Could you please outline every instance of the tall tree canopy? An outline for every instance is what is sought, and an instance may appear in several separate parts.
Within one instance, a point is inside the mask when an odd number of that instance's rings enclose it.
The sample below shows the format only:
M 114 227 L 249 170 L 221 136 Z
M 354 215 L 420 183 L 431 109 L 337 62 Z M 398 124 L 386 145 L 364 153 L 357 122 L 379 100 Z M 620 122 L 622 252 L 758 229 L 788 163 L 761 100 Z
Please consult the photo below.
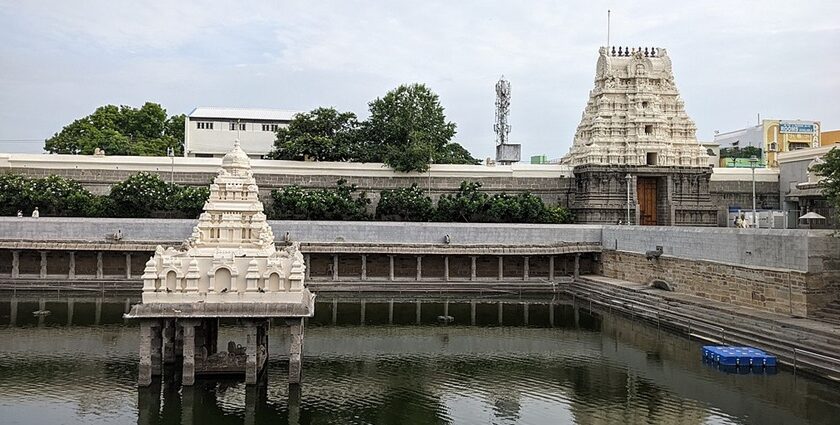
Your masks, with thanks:
M 478 163 L 461 145 L 451 142 L 456 132 L 456 125 L 446 120 L 444 109 L 441 105 L 438 96 L 423 84 L 402 85 L 369 103 L 370 116 L 364 127 L 365 132 L 364 139 L 368 142 L 370 150 L 382 159 L 385 163 L 398 171 L 427 171 L 430 160 L 436 163 Z
M 318 108 L 309 112 L 296 115 L 287 128 L 280 128 L 277 132 L 277 138 L 274 149 L 269 155 L 272 159 L 297 160 L 309 159 L 319 161 L 340 161 L 353 160 L 356 149 L 355 142 L 359 125 L 356 115 L 351 112 L 340 112 L 333 108 Z
M 107 105 L 97 108 L 92 114 L 74 121 L 50 138 L 45 141 L 45 150 L 51 153 L 74 154 L 93 154 L 96 148 L 102 149 L 109 155 L 120 155 L 162 156 L 167 154 L 167 148 L 174 148 L 176 155 L 183 153 L 184 127 L 184 114 L 168 117 L 166 110 L 157 103 L 147 102 L 141 107 Z
M 274 159 L 302 160 L 307 158 L 324 161 L 383 162 L 400 172 L 426 171 L 431 163 L 478 164 L 477 160 L 462 146 L 451 141 L 455 134 L 455 124 L 447 121 L 437 95 L 424 85 L 420 84 L 402 85 L 369 103 L 370 115 L 366 121 L 359 123 L 355 114 L 348 112 L 339 112 L 333 108 L 318 108 L 308 113 L 296 115 L 288 127 L 278 130 L 274 149 L 270 155 Z
M 837 219 L 840 220 L 840 148 L 834 147 L 822 158 L 822 162 L 812 167 L 812 170 L 824 178 L 821 183 L 823 192 L 827 198 L 833 205 L 837 215 Z

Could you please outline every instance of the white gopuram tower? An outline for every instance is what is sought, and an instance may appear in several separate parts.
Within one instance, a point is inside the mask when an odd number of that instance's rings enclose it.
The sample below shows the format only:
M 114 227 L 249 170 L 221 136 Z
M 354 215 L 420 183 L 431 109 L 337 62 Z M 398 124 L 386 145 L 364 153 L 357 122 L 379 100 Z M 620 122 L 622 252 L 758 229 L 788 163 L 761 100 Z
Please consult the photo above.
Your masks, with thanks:
M 247 155 L 237 141 L 223 159 L 221 169 L 211 185 L 210 196 L 191 235 L 179 249 L 158 247 L 144 268 L 142 303 L 134 306 L 125 318 L 140 320 L 140 362 L 138 385 L 149 386 L 154 376 L 162 374 L 162 363 L 173 363 L 182 358 L 182 385 L 193 385 L 196 375 L 217 375 L 244 374 L 246 384 L 256 384 L 268 360 L 268 336 L 271 319 L 289 326 L 291 333 L 289 360 L 289 383 L 300 384 L 304 318 L 314 316 L 314 295 L 304 286 L 305 264 L 298 244 L 292 243 L 279 250 L 275 247 L 273 232 L 266 219 Z M 237 319 L 245 328 L 244 344 L 228 341 L 226 350 L 219 351 L 218 337 L 219 319 Z
M 718 224 L 718 213 L 710 202 L 709 181 L 711 174 L 707 152 L 696 139 L 696 126 L 686 113 L 684 103 L 676 87 L 670 58 L 664 48 L 616 48 L 600 47 L 594 83 L 570 150 L 561 162 L 573 166 L 577 189 L 573 206 L 578 222 L 590 223 L 711 226 Z
M 303 256 L 296 245 L 291 245 L 282 250 L 276 250 L 272 229 L 267 223 L 262 204 L 258 198 L 258 189 L 251 171 L 249 158 L 236 141 L 233 149 L 224 156 L 221 168 L 210 187 L 210 196 L 191 235 L 181 250 L 158 247 L 156 253 L 147 263 L 144 272 L 143 303 L 178 303 L 202 301 L 207 303 L 262 302 L 308 303 L 312 295 L 304 285 L 305 268 Z
M 708 155 L 696 138 L 696 126 L 686 113 L 684 103 L 675 85 L 671 62 L 664 48 L 629 49 L 612 47 L 612 53 L 608 54 L 607 49 L 602 47 L 599 52 L 594 87 L 591 91 L 571 148 L 562 162 L 573 166 L 589 164 L 606 165 L 708 167 Z

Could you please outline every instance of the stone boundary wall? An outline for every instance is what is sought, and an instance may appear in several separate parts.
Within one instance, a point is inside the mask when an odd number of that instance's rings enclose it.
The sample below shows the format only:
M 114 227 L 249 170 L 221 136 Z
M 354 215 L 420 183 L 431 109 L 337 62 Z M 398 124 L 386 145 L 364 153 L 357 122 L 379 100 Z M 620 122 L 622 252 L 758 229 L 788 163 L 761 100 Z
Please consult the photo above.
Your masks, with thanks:
M 548 245 L 570 242 L 601 243 L 601 226 L 590 225 L 511 224 L 459 223 L 354 222 L 326 221 L 269 221 L 277 240 L 282 241 L 287 231 L 292 240 L 309 243 L 321 243 L 340 242 L 346 243 L 415 244 L 441 244 L 448 234 L 453 245 Z M 119 229 L 122 235 L 122 242 L 160 241 L 167 242 L 184 240 L 189 236 L 196 221 L 187 219 L 166 219 L 68 218 L 50 217 L 34 218 L 0 217 L 0 240 L 22 240 L 36 242 L 46 240 L 103 241 Z
M 338 180 L 343 179 L 367 192 L 374 209 L 382 190 L 406 187 L 416 184 L 436 199 L 442 194 L 456 192 L 463 180 L 480 181 L 488 193 L 517 193 L 528 191 L 540 197 L 549 204 L 567 206 L 571 198 L 571 171 L 569 167 L 554 164 L 545 165 L 518 164 L 503 166 L 433 164 L 428 173 L 406 173 L 396 172 L 381 163 L 307 162 L 298 161 L 251 160 L 252 168 L 263 202 L 270 203 L 270 190 L 293 185 L 313 189 L 334 187 Z M 110 186 L 142 170 L 160 175 L 164 180 L 186 185 L 208 186 L 221 165 L 221 158 L 208 158 L 128 157 L 123 156 L 101 157 L 74 155 L 0 154 L 0 170 L 35 177 L 42 177 L 53 174 L 77 180 L 90 191 L 97 194 L 108 194 Z
M 661 245 L 665 256 L 758 268 L 790 270 L 815 273 L 840 271 L 840 238 L 833 237 L 830 230 L 809 230 L 709 228 L 643 226 L 463 223 L 299 221 L 269 221 L 279 242 L 287 231 L 292 240 L 309 243 L 412 244 L 440 244 L 448 234 L 453 245 L 483 244 L 488 245 L 551 245 L 561 243 L 600 243 L 604 249 L 631 252 L 642 254 Z M 190 234 L 196 220 L 183 219 L 60 218 L 56 217 L 28 218 L 0 217 L 0 240 L 25 241 L 75 241 L 108 242 L 110 235 L 120 229 L 123 242 L 168 242 L 185 240 Z
M 366 191 L 372 201 L 371 210 L 375 209 L 381 190 L 417 185 L 427 191 L 435 201 L 443 194 L 456 192 L 462 180 L 480 181 L 488 193 L 519 193 L 527 191 L 539 196 L 548 204 L 569 207 L 574 197 L 574 176 L 569 167 L 555 164 L 543 165 L 517 164 L 505 166 L 433 164 L 429 173 L 398 173 L 380 163 L 355 163 L 252 160 L 252 166 L 262 199 L 268 206 L 271 190 L 295 184 L 307 189 L 334 187 L 336 180 L 343 179 L 358 186 L 360 191 Z M 93 193 L 108 194 L 111 186 L 140 171 L 146 171 L 160 175 L 165 180 L 187 185 L 208 186 L 221 164 L 221 158 L 193 158 L 143 157 L 71 155 L 0 154 L 0 172 L 11 172 L 33 177 L 42 177 L 55 174 L 76 180 Z M 751 207 L 751 170 L 715 168 L 710 181 L 712 204 L 724 210 L 731 206 Z M 760 207 L 779 208 L 779 175 L 777 170 L 756 169 L 757 200 Z
M 709 261 L 734 265 L 770 269 L 786 269 L 804 272 L 840 271 L 840 238 L 832 237 L 832 231 L 823 230 L 707 228 L 688 227 L 638 226 L 603 226 L 602 243 L 605 250 L 625 251 L 643 254 L 662 245 L 664 256 L 693 260 Z
M 441 223 L 270 221 L 277 240 L 282 241 L 287 231 L 291 240 L 314 244 L 335 244 L 353 246 L 400 244 L 407 246 L 441 246 L 447 234 L 453 247 L 485 246 L 510 247 L 511 254 L 521 247 L 557 246 L 563 243 L 584 243 L 602 247 L 601 261 L 604 275 L 645 284 L 660 279 L 670 283 L 679 291 L 737 305 L 749 306 L 775 312 L 809 315 L 830 302 L 840 298 L 840 239 L 823 230 L 793 230 L 583 225 Z M 21 243 L 32 242 L 34 247 L 20 250 L 42 250 L 42 244 L 66 241 L 94 247 L 110 243 L 109 236 L 119 229 L 123 236 L 120 244 L 133 245 L 140 243 L 178 244 L 190 235 L 195 219 L 148 219 L 30 218 L 0 217 L 0 240 Z M 661 245 L 664 253 L 658 260 L 648 261 L 644 252 L 655 249 Z M 79 248 L 80 268 L 85 248 Z M 9 263 L 8 254 L 4 256 L 0 262 Z
M 823 288 L 823 279 L 820 273 L 816 275 L 792 270 L 772 270 L 737 266 L 708 261 L 684 259 L 664 256 L 649 262 L 643 254 L 608 250 L 602 252 L 602 272 L 604 276 L 640 283 L 649 284 L 656 280 L 666 281 L 675 292 L 687 294 L 729 304 L 782 314 L 807 317 L 836 297 L 837 293 L 836 288 Z M 824 289 L 834 289 L 827 294 Z

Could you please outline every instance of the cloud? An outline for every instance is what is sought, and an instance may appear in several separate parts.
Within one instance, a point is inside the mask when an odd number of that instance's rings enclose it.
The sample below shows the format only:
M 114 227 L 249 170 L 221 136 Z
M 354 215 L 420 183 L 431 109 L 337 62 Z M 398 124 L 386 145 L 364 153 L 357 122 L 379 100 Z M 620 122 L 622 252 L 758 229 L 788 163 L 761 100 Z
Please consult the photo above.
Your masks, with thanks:
M 698 125 L 698 137 L 708 141 L 715 129 L 728 130 L 751 124 L 759 111 L 765 117 L 822 119 L 824 128 L 840 128 L 837 72 L 840 68 L 840 57 L 830 54 L 840 38 L 840 4 L 834 2 L 712 1 L 685 3 L 654 1 L 632 5 L 616 1 L 450 2 L 298 1 L 233 3 L 220 1 L 139 2 L 115 1 L 57 2 L 36 0 L 24 2 L 0 1 L 0 89 L 10 101 L 0 105 L 0 139 L 48 137 L 73 119 L 87 114 L 103 103 L 139 104 L 147 100 L 162 102 L 171 112 L 186 112 L 201 104 L 304 109 L 328 104 L 366 115 L 366 103 L 402 82 L 425 82 L 440 94 L 449 118 L 458 124 L 458 139 L 479 158 L 493 155 L 493 85 L 502 73 L 512 82 L 512 140 L 523 144 L 523 156 L 544 153 L 556 158 L 567 152 L 592 84 L 598 46 L 606 43 L 606 9 L 612 9 L 611 41 L 616 45 L 668 47 L 687 110 Z M 0 151 L 18 148 L 0 142 Z

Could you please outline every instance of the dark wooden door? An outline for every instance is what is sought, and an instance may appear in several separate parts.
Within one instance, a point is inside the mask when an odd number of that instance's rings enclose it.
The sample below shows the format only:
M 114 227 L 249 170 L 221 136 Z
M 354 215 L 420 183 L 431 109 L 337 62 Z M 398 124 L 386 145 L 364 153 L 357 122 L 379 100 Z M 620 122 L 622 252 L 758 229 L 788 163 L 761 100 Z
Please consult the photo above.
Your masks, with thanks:
M 639 177 L 637 181 L 637 194 L 640 212 L 640 225 L 657 225 L 657 179 L 648 177 Z

